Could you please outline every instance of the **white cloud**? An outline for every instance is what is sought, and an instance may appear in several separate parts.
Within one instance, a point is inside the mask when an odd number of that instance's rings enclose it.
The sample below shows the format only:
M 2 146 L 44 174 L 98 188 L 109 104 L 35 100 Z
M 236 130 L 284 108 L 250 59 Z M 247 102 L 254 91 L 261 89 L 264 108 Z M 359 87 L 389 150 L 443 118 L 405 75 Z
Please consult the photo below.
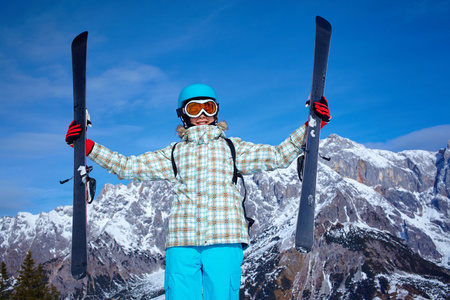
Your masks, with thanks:
M 8 73 L 8 78 L 3 77 L 0 87 L 3 92 L 1 98 L 3 98 L 2 105 L 6 105 L 8 107 L 22 103 L 30 103 L 42 100 L 54 99 L 56 97 L 60 97 L 67 98 L 71 97 L 71 81 L 68 77 L 62 78 L 63 77 L 55 78 L 34 76 L 13 71 Z
M 419 150 L 437 151 L 442 148 L 446 147 L 448 142 L 450 139 L 450 124 L 446 124 L 422 129 L 410 133 L 387 141 L 382 143 L 366 143 L 365 146 L 371 148 L 378 149 L 382 149 L 394 151 L 410 150 L 421 149 Z
M 170 82 L 167 75 L 158 67 L 133 61 L 121 62 L 117 67 L 111 68 L 95 76 L 91 76 L 87 81 L 87 97 L 90 99 L 95 99 L 97 109 L 103 106 L 103 110 L 109 113 L 114 112 L 122 112 L 131 108 L 144 109 L 158 104 L 155 102 L 162 103 L 167 102 L 168 99 L 172 99 L 176 96 L 174 91 L 178 91 L 179 87 Z

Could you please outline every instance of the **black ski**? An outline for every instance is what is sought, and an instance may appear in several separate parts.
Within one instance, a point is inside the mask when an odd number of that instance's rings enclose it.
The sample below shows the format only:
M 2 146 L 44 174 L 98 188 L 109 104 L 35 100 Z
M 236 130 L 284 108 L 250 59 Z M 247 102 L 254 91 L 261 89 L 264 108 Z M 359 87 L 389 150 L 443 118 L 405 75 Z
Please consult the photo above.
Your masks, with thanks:
M 317 165 L 321 122 L 320 118 L 316 116 L 312 108 L 314 102 L 318 102 L 324 94 L 324 90 L 327 66 L 331 37 L 331 27 L 330 23 L 321 17 L 317 15 L 316 20 L 315 45 L 312 84 L 310 97 L 309 124 L 307 135 L 302 187 L 295 239 L 295 247 L 299 252 L 306 253 L 311 250 L 314 240 L 314 226 Z
M 72 251 L 71 254 L 71 272 L 73 277 L 78 280 L 84 278 L 87 273 L 87 236 L 86 227 L 87 215 L 86 211 L 87 193 L 87 186 L 86 182 L 87 178 L 85 145 L 86 141 L 86 60 L 87 39 L 88 32 L 86 31 L 77 36 L 72 43 L 72 59 L 73 81 L 74 109 L 74 120 L 79 124 L 83 124 L 80 138 L 74 142 L 74 172 L 73 203 Z

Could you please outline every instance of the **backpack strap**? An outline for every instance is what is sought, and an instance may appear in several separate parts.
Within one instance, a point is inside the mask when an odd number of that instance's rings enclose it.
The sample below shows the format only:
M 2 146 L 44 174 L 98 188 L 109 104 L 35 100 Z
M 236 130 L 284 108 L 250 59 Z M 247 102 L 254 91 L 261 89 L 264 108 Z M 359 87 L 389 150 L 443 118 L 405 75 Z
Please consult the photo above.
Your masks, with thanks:
M 245 183 L 243 175 L 239 172 L 238 171 L 236 165 L 236 153 L 235 148 L 233 143 L 230 139 L 226 138 L 224 138 L 228 145 L 230 149 L 232 155 L 233 161 L 234 170 L 233 171 L 233 177 L 232 182 L 237 185 L 237 178 L 239 178 L 242 180 L 244 191 L 244 197 L 242 201 L 242 205 L 244 213 L 244 216 L 247 222 L 248 227 L 248 231 L 249 231 L 251 226 L 253 225 L 255 221 L 251 218 L 247 216 L 245 205 L 246 198 L 247 192 Z
M 172 149 L 171 154 L 171 159 L 174 175 L 176 179 L 177 173 L 177 168 L 174 158 L 174 152 L 176 147 L 178 143 L 175 143 Z
M 243 179 L 242 175 L 237 171 L 236 164 L 236 153 L 235 148 L 233 143 L 230 139 L 226 138 L 224 138 L 224 139 L 227 143 L 230 149 L 232 155 L 234 171 L 233 169 L 233 175 L 232 182 L 235 184 L 237 184 L 237 179 L 238 177 L 242 179 Z

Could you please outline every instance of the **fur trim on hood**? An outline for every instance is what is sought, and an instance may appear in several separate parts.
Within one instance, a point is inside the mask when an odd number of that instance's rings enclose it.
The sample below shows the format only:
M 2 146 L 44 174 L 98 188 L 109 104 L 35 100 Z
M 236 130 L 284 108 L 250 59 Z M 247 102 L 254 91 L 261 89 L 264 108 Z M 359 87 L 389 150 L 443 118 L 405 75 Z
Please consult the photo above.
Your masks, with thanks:
M 176 131 L 179 137 L 182 138 L 186 132 L 187 128 L 186 130 L 182 125 L 178 125 L 176 129 Z M 228 130 L 228 126 L 226 122 L 227 121 L 219 121 L 216 126 L 222 130 L 224 131 Z

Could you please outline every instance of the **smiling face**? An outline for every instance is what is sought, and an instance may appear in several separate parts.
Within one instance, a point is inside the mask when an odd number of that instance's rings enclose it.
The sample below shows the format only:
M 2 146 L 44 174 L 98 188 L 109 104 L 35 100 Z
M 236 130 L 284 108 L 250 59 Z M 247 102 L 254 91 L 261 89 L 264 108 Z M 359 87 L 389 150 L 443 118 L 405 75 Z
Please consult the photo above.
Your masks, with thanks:
M 213 123 L 215 119 L 214 116 L 206 116 L 205 114 L 201 114 L 199 117 L 195 118 L 190 118 L 190 120 L 191 124 L 195 126 L 204 125 L 208 125 Z

